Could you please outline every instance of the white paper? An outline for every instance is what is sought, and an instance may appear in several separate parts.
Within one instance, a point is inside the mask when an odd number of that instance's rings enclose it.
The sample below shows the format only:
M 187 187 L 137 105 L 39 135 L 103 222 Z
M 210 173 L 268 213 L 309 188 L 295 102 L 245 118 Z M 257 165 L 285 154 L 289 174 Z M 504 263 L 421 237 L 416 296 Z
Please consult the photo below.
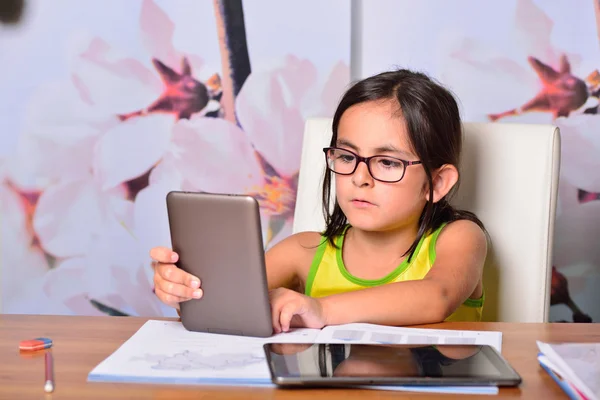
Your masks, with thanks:
M 600 400 L 600 343 L 571 343 L 551 344 L 538 341 L 537 344 L 539 349 L 550 362 L 545 364 L 557 373 L 591 400 Z
M 270 376 L 264 356 L 263 344 L 269 341 L 283 343 L 288 342 L 313 343 L 321 331 L 314 329 L 301 329 L 288 333 L 275 335 L 267 339 L 193 332 L 186 330 L 181 323 L 177 322 L 149 320 L 135 334 L 116 351 L 96 367 L 89 375 L 89 380 L 112 381 L 188 383 L 212 382 L 216 380 L 231 380 L 231 383 L 253 383 L 270 382 Z
M 443 330 L 411 328 L 394 327 L 370 324 L 358 323 L 335 326 L 329 326 L 323 329 L 317 339 L 323 343 L 367 343 L 390 344 L 441 344 L 464 345 L 472 344 L 481 345 L 490 345 L 500 352 L 502 345 L 502 333 L 490 331 L 475 331 Z
M 180 322 L 149 320 L 138 331 L 117 350 L 90 372 L 87 380 L 94 381 L 183 384 L 247 385 L 272 387 L 270 376 L 263 349 L 264 343 L 396 343 L 421 344 L 431 343 L 473 344 L 489 344 L 500 350 L 501 332 L 455 331 L 389 327 L 369 324 L 351 324 L 327 327 L 322 330 L 314 329 L 299 329 L 265 338 L 258 338 L 191 332 L 185 329 Z M 496 394 L 498 388 L 482 387 L 439 387 L 435 388 L 394 386 L 390 387 L 377 386 L 368 388 L 384 390 L 435 391 L 439 393 L 465 393 Z M 421 343 L 418 339 L 427 340 Z

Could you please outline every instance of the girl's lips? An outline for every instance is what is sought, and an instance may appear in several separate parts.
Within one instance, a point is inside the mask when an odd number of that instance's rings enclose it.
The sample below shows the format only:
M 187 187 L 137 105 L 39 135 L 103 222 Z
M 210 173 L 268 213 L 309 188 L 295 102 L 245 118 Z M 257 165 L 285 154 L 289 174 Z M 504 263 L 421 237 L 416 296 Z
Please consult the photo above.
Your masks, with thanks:
M 374 204 L 369 202 L 365 200 L 359 199 L 353 199 L 351 202 L 355 207 L 360 208 L 368 208 L 374 206 Z

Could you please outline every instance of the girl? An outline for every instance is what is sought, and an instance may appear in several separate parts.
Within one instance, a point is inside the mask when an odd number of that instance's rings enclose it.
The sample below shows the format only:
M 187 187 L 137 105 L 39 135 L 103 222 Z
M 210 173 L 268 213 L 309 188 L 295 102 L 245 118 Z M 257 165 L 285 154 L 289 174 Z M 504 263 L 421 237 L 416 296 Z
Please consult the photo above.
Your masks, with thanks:
M 423 74 L 403 69 L 374 76 L 354 84 L 343 96 L 333 118 L 333 136 L 329 147 L 324 149 L 327 165 L 323 188 L 323 206 L 326 216 L 325 232 L 303 232 L 290 236 L 266 252 L 266 264 L 274 332 L 288 331 L 291 325 L 318 328 L 328 325 L 361 322 L 391 325 L 425 324 L 451 320 L 480 321 L 483 301 L 482 271 L 487 251 L 487 239 L 483 225 L 472 213 L 456 210 L 448 203 L 448 197 L 456 190 L 459 178 L 458 166 L 462 144 L 461 123 L 457 103 L 450 93 Z M 174 266 L 178 255 L 166 248 L 153 248 L 151 252 L 155 268 L 154 280 L 157 296 L 165 303 L 177 308 L 180 302 L 202 297 L 201 278 L 190 275 Z M 330 213 L 330 186 L 335 175 L 335 202 Z

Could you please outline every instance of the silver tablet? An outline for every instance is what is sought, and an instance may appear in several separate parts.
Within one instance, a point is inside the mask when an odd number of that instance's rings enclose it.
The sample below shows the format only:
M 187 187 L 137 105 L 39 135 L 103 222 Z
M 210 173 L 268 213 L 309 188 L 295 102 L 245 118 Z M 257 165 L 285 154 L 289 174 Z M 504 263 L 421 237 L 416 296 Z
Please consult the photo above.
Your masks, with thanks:
M 295 343 L 264 344 L 265 352 L 271 374 L 272 382 L 280 386 L 343 386 L 390 385 L 451 386 L 518 386 L 521 382 L 521 377 L 493 347 L 485 345 L 406 345 L 328 343 L 309 344 Z
M 200 278 L 204 297 L 181 303 L 181 320 L 186 329 L 192 331 L 260 337 L 269 337 L 273 332 L 267 282 L 264 251 L 258 202 L 252 196 L 185 192 L 174 192 L 167 194 L 167 205 L 172 247 L 179 255 L 178 267 Z

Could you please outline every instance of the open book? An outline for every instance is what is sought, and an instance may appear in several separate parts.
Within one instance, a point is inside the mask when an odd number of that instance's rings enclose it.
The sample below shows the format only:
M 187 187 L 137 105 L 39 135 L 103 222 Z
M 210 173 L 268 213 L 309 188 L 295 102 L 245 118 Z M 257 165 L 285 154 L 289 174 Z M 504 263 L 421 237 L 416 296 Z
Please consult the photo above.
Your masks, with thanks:
M 262 345 L 267 342 L 276 343 L 370 343 L 403 344 L 488 344 L 501 351 L 502 334 L 498 332 L 462 331 L 388 327 L 369 324 L 351 324 L 327 327 L 321 330 L 315 329 L 299 329 L 265 338 L 246 337 L 192 332 L 186 330 L 180 322 L 149 320 L 135 334 L 111 355 L 90 372 L 88 380 L 93 381 L 158 383 L 252 385 L 271 385 L 270 376 Z M 463 387 L 462 392 L 474 390 Z
M 551 344 L 538 341 L 537 344 L 540 351 L 538 358 L 540 364 L 572 399 L 593 400 L 600 400 L 600 343 L 571 343 Z

